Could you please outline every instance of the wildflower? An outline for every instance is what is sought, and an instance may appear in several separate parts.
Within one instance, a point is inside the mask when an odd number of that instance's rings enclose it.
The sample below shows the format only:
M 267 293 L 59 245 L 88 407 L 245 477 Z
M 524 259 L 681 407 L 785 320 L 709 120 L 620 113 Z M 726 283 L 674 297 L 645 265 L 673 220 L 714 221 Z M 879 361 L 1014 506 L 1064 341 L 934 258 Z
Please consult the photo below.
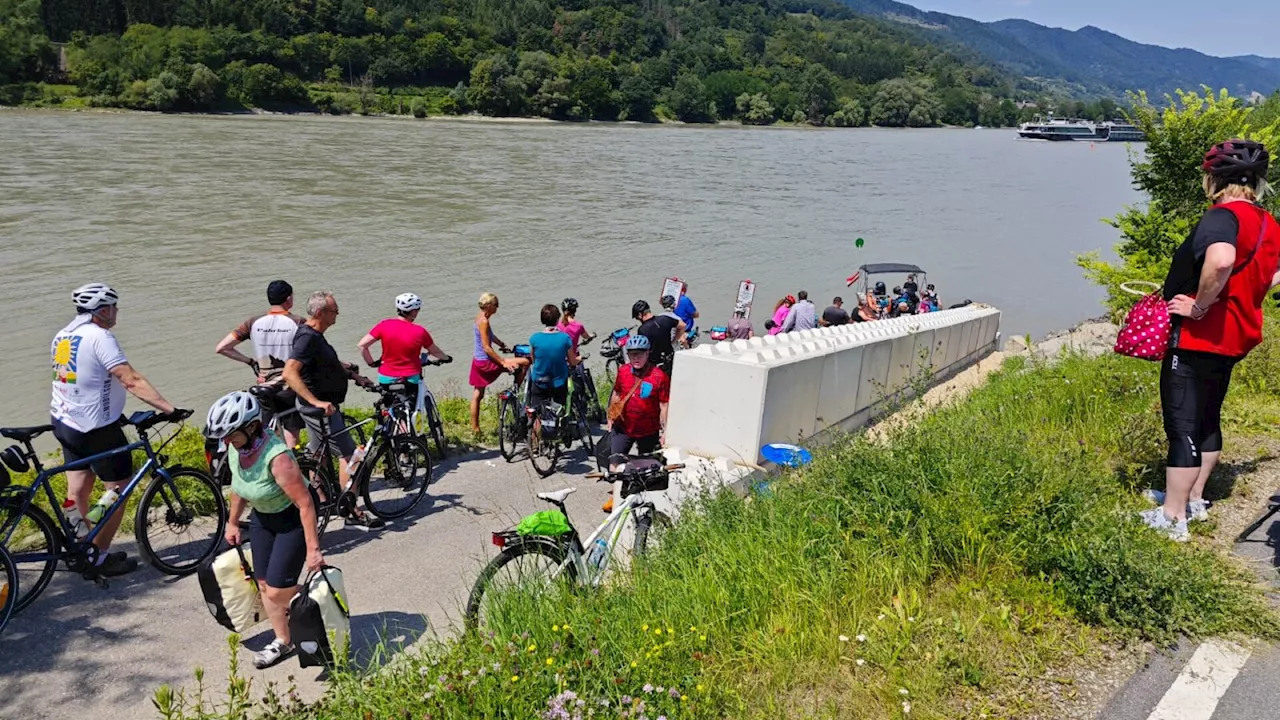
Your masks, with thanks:
M 514 683 L 519 681 L 519 675 L 512 675 L 510 679 L 510 681 Z
M 482 666 L 477 671 L 477 676 L 484 676 L 486 673 L 486 668 Z
M 855 660 L 856 664 L 856 665 L 861 666 L 865 665 L 865 660 L 861 658 L 859 658 Z
M 849 640 L 848 636 L 843 635 L 839 635 L 838 638 L 840 642 L 848 642 Z
M 902 710 L 904 714 L 910 714 L 912 706 L 909 701 L 903 701 L 902 706 Z
M 624 695 L 620 700 L 621 704 L 628 705 L 632 704 L 632 697 L 628 695 Z
M 424 701 L 428 701 L 434 696 L 434 692 L 428 692 L 424 694 L 423 699 Z
M 465 669 L 461 671 L 461 675 L 464 677 L 468 676 L 472 673 L 469 669 Z
M 908 690 L 904 688 L 900 688 L 899 690 L 899 694 L 903 696 L 905 696 L 909 695 L 909 691 Z
M 643 626 L 642 624 L 642 631 L 648 632 L 650 626 L 648 624 L 644 624 Z
M 654 690 L 654 686 L 646 682 L 642 689 L 646 694 L 650 693 Z
M 915 622 L 915 618 L 914 616 L 910 616 L 909 618 L 908 616 L 908 622 Z
M 497 672 L 500 668 L 500 662 L 496 662 L 492 664 L 492 668 L 494 672 Z
M 594 656 L 599 656 L 600 652 L 600 648 L 592 648 L 590 652 Z
M 532 644 L 527 647 L 527 652 L 532 654 L 536 652 L 537 648 L 536 644 Z
M 662 633 L 662 629 L 660 628 L 655 628 L 654 630 L 654 634 L 657 635 L 661 635 Z
M 419 673 L 421 677 L 426 677 L 430 671 L 430 668 L 424 666 L 424 667 L 420 668 Z
M 571 627 L 569 623 L 562 623 L 561 627 L 563 631 L 569 631 Z
M 669 688 L 668 695 L 673 699 L 681 696 L 681 693 L 675 688 Z
M 636 668 L 638 664 L 636 661 L 632 661 L 630 665 L 632 668 Z
M 696 689 L 699 693 L 704 691 L 704 685 L 700 684 L 696 685 Z
M 864 634 L 860 634 L 856 636 L 856 638 L 858 642 L 866 642 L 868 637 Z
M 884 620 L 886 617 L 886 615 L 882 613 L 878 615 L 877 620 Z
M 550 657 L 548 657 L 545 662 L 547 666 L 550 666 L 554 664 L 554 658 Z
M 667 628 L 667 630 L 666 631 L 668 635 L 674 635 L 674 630 L 671 628 Z
M 692 625 L 689 627 L 689 631 L 691 632 L 695 632 L 697 631 L 697 627 Z
M 553 632 L 559 632 L 559 628 L 560 629 L 558 625 L 553 625 L 552 628 Z
M 685 695 L 681 695 L 680 698 L 681 702 L 687 702 L 689 696 Z
M 447 675 L 440 675 L 438 678 L 438 683 L 444 685 L 447 681 Z
M 706 641 L 707 637 L 706 635 L 701 635 L 700 638 L 701 641 Z

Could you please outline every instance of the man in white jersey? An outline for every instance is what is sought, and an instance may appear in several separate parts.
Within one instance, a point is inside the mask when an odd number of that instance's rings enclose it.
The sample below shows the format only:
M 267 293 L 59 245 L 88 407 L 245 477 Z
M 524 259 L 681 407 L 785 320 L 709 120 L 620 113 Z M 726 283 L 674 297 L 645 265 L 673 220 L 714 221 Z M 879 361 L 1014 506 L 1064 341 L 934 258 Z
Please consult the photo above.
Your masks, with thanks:
M 257 381 L 261 384 L 279 385 L 280 389 L 271 403 L 262 404 L 262 422 L 268 425 L 275 414 L 294 407 L 296 396 L 283 382 L 282 372 L 286 362 L 292 355 L 292 344 L 297 328 L 305 319 L 290 312 L 294 304 L 292 286 L 284 280 L 274 280 L 267 287 L 267 296 L 270 306 L 267 313 L 251 317 L 234 329 L 218 343 L 215 349 L 217 353 L 250 366 L 258 376 Z M 290 447 L 296 446 L 304 421 L 298 413 L 291 413 L 282 419 L 285 443 Z M 248 357 L 235 348 L 246 340 L 251 340 L 254 347 L 254 357 Z
M 129 364 L 110 329 L 116 325 L 118 294 L 104 283 L 90 283 L 72 292 L 78 315 L 71 323 L 57 333 L 51 345 L 53 375 L 51 413 L 54 435 L 61 445 L 65 462 L 70 463 L 128 445 L 120 423 L 127 391 L 163 413 L 172 413 L 176 410 L 148 381 Z M 67 471 L 67 498 L 75 501 L 81 514 L 87 515 L 95 476 L 100 477 L 107 488 L 121 490 L 133 473 L 130 453 L 121 453 L 94 463 L 87 469 Z M 108 550 L 124 516 L 124 512 L 115 512 L 93 541 L 99 550 L 96 573 L 106 576 L 125 574 L 137 568 L 137 560 Z

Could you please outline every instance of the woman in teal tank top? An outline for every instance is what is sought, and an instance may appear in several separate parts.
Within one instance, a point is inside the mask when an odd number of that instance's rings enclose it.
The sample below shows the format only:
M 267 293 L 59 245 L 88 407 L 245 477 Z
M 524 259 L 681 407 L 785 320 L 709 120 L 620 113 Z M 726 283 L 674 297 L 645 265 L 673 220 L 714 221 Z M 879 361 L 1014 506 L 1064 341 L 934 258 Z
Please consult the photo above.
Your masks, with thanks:
M 250 531 L 253 571 L 276 637 L 268 646 L 254 656 L 254 666 L 260 669 L 272 666 L 295 652 L 288 626 L 287 609 L 299 586 L 304 566 L 314 571 L 323 567 L 324 560 L 320 550 L 315 509 L 307 485 L 291 452 L 279 438 L 263 426 L 260 406 L 256 398 L 247 392 L 237 391 L 220 398 L 210 409 L 205 430 L 208 437 L 224 441 L 237 451 L 228 456 L 232 476 L 229 515 L 225 539 L 233 547 L 241 543 L 240 518 L 247 506 L 252 509 Z

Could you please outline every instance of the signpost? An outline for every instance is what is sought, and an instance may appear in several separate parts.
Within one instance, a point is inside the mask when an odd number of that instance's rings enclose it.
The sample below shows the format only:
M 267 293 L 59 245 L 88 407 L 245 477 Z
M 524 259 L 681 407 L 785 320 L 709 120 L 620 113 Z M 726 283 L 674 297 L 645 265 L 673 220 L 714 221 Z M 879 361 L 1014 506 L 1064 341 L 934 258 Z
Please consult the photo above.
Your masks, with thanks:
M 741 282 L 739 286 L 735 303 L 743 305 L 745 309 L 745 317 L 749 319 L 752 304 L 756 287 L 755 283 L 748 279 Z

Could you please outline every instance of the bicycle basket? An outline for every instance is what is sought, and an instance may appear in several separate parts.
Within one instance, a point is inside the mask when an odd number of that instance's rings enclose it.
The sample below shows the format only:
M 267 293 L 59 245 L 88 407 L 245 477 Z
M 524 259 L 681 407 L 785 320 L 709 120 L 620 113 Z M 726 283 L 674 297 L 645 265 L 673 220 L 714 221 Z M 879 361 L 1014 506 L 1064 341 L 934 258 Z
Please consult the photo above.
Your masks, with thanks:
M 529 535 L 535 535 L 555 537 L 571 533 L 572 529 L 569 524 L 566 516 L 561 511 L 553 509 L 534 513 L 522 519 L 516 529 L 517 534 L 524 536 Z

